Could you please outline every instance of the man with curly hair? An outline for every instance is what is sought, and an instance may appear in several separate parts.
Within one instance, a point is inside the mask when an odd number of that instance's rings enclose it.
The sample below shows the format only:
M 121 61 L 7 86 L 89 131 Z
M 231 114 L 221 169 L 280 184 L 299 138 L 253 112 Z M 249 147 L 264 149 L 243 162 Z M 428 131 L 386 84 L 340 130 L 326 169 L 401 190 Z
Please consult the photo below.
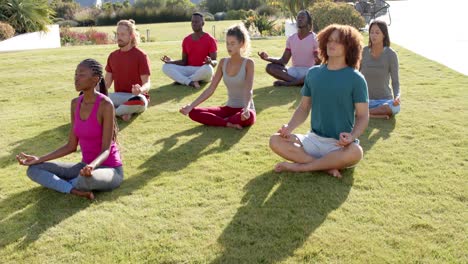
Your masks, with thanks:
M 270 139 L 270 146 L 273 151 L 282 157 L 292 162 L 280 162 L 275 167 L 275 171 L 279 172 L 286 171 L 302 172 L 309 171 L 325 171 L 334 177 L 341 178 L 341 174 L 339 170 L 356 165 L 363 158 L 363 151 L 359 144 L 358 138 L 367 127 L 369 118 L 368 109 L 368 94 L 366 80 L 357 69 L 361 59 L 361 36 L 357 30 L 349 26 L 333 24 L 324 29 L 318 34 L 319 52 L 323 64 L 312 68 L 308 72 L 301 91 L 302 97 L 301 101 L 288 124 L 284 124 Z M 293 130 L 303 123 L 311 112 L 311 130 L 307 135 L 292 134 Z

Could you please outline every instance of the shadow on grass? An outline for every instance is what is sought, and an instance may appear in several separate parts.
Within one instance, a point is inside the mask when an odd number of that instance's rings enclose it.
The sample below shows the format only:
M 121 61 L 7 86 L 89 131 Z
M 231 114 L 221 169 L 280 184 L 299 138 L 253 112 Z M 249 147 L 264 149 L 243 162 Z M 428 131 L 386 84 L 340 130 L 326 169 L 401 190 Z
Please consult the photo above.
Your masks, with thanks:
M 21 192 L 8 197 L 0 202 L 0 247 L 5 247 L 12 243 L 19 242 L 18 248 L 23 249 L 38 239 L 44 232 L 89 206 L 90 202 L 84 199 L 55 192 L 42 187 L 37 187 L 30 190 Z M 123 195 L 128 195 L 143 186 L 163 172 L 175 172 L 184 168 L 202 156 L 226 151 L 240 141 L 248 132 L 248 128 L 239 131 L 231 129 L 202 126 L 198 126 L 193 128 L 156 141 L 154 145 L 163 144 L 163 149 L 139 166 L 145 170 L 141 173 L 131 177 L 123 182 L 122 186 L 112 192 L 97 193 L 97 202 L 105 202 L 113 200 Z M 30 150 L 42 145 L 51 146 L 42 140 L 48 141 L 48 135 L 63 134 L 52 142 L 55 143 L 63 140 L 61 136 L 66 135 L 68 124 L 41 134 L 33 140 L 24 142 L 17 148 L 26 147 L 26 143 L 33 143 L 38 146 L 30 146 Z M 178 146 L 179 140 L 185 137 L 191 137 L 188 141 Z M 217 140 L 221 141 L 215 147 L 211 147 Z
M 89 201 L 71 196 L 66 196 L 60 193 L 54 192 L 41 187 L 35 187 L 35 188 L 12 195 L 0 202 L 0 248 L 5 247 L 12 243 L 19 242 L 18 249 L 23 249 L 38 239 L 43 232 L 56 225 L 78 212 L 89 206 Z
M 370 119 L 368 127 L 364 133 L 360 138 L 360 144 L 365 151 L 370 150 L 377 141 L 381 140 L 385 140 L 390 138 L 391 134 L 395 127 L 396 123 L 396 118 L 390 118 L 389 120 L 381 119 Z
M 122 185 L 116 192 L 126 195 L 140 188 L 148 182 L 164 172 L 176 172 L 183 169 L 203 156 L 227 151 L 240 141 L 248 132 L 248 127 L 240 131 L 223 127 L 210 127 L 201 125 L 188 130 L 177 133 L 169 137 L 157 140 L 154 145 L 162 144 L 162 149 L 143 163 L 139 168 L 145 171 L 124 181 Z M 188 141 L 182 144 L 177 144 L 186 137 L 191 137 Z M 220 141 L 217 146 L 213 147 L 216 141 Z
M 9 155 L 0 157 L 0 167 L 4 168 L 14 163 L 17 163 L 15 156 L 21 152 L 24 152 L 28 154 L 32 154 L 41 155 L 52 151 L 52 148 L 58 148 L 63 144 L 67 142 L 68 136 L 70 129 L 70 124 L 65 124 L 49 130 L 43 132 L 36 136 L 26 139 L 20 140 L 11 144 L 14 146 L 14 147 Z
M 261 112 L 271 107 L 285 105 L 285 106 L 294 101 L 293 106 L 288 109 L 283 109 L 286 111 L 294 110 L 298 105 L 301 99 L 301 87 L 282 87 L 268 86 L 255 89 L 253 98 L 256 109 L 257 116 Z
M 171 84 L 162 86 L 155 89 L 150 89 L 149 93 L 151 98 L 148 107 L 151 107 L 162 104 L 169 101 L 173 101 L 176 103 L 180 103 L 185 97 L 197 93 L 201 93 L 205 89 L 208 84 L 206 83 L 202 83 L 201 88 L 197 89 L 183 85 L 177 85 Z
M 346 200 L 353 184 L 353 169 L 345 170 L 343 180 L 338 180 L 320 173 L 292 173 L 278 174 L 274 172 L 266 172 L 251 180 L 244 188 L 245 194 L 242 200 L 243 206 L 239 208 L 236 214 L 220 236 L 217 241 L 223 248 L 222 254 L 215 259 L 212 263 L 273 263 L 280 262 L 293 255 L 295 251 L 303 246 L 310 236 L 327 218 L 328 214 L 341 206 Z M 314 253 L 305 257 L 304 261 L 313 261 Z M 327 221 L 334 221 L 333 217 Z

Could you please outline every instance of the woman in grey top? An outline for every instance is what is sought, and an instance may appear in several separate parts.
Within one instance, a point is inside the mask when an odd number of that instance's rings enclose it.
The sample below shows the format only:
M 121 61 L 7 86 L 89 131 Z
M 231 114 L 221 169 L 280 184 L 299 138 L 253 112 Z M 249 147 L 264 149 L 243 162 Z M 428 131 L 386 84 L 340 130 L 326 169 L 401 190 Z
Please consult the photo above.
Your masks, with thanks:
M 254 69 L 254 62 L 250 59 L 245 57 L 248 53 L 250 45 L 250 39 L 247 31 L 244 26 L 240 24 L 229 28 L 226 35 L 226 45 L 230 58 L 225 58 L 221 59 L 217 70 L 209 87 L 196 99 L 190 104 L 186 105 L 180 109 L 181 114 L 188 115 L 192 120 L 206 125 L 230 127 L 239 129 L 254 124 L 256 117 L 255 110 L 252 98 L 252 92 Z M 213 94 L 221 80 L 222 77 L 228 92 L 228 100 L 225 106 L 207 107 L 196 107 L 206 100 Z
M 369 102 L 369 109 L 370 117 L 388 119 L 393 115 L 397 114 L 400 110 L 400 97 L 399 72 L 398 58 L 396 52 L 390 48 L 390 40 L 386 23 L 381 21 L 377 21 L 372 22 L 369 28 L 369 45 L 363 49 L 360 70 L 364 76 L 368 84 Z M 392 90 L 390 87 L 390 77 L 392 84 Z

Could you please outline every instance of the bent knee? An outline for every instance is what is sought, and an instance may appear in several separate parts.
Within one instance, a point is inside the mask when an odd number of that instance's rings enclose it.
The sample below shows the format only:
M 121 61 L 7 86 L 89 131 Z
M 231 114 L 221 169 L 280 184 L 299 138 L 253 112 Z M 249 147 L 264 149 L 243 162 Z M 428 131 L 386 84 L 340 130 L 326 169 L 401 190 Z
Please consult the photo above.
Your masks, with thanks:
M 357 164 L 363 157 L 363 150 L 361 146 L 355 143 L 351 143 L 347 148 L 347 160 L 351 166 L 352 165 Z
M 270 138 L 269 142 L 269 146 L 272 150 L 276 152 L 280 147 L 284 140 L 280 135 L 279 133 L 274 133 Z
M 164 72 L 167 76 L 168 74 L 168 73 L 173 67 L 173 65 L 166 63 L 164 64 L 163 64 L 162 68 L 163 74 Z
M 273 74 L 275 66 L 273 63 L 268 63 L 270 64 L 267 64 L 266 68 L 266 72 L 271 75 L 272 74 Z

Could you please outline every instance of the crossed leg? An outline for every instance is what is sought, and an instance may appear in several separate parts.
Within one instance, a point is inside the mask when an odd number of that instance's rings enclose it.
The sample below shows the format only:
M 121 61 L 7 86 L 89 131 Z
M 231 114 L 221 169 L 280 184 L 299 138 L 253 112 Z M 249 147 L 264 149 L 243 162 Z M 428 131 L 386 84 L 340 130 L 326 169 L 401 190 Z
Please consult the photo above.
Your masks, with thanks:
M 289 138 L 283 138 L 277 133 L 270 137 L 270 148 L 278 155 L 293 162 L 283 162 L 276 164 L 275 171 L 279 172 L 286 171 L 300 172 L 311 171 L 325 171 L 334 177 L 341 178 L 341 174 L 339 170 L 356 164 L 363 158 L 363 152 L 361 147 L 354 143 L 335 151 L 333 151 L 320 158 L 315 158 L 307 154 L 296 136 L 292 136 Z
M 301 81 L 288 74 L 286 67 L 283 66 L 283 65 L 271 63 L 269 64 L 268 64 L 266 68 L 266 72 L 279 81 L 277 81 L 273 82 L 274 86 L 292 86 L 299 85 L 302 84 L 298 81 Z M 303 79 L 302 82 L 303 84 Z
M 376 118 L 389 119 L 393 114 L 392 110 L 389 105 L 384 104 L 386 105 L 381 105 L 375 108 L 373 108 L 369 109 L 369 113 L 371 118 Z

